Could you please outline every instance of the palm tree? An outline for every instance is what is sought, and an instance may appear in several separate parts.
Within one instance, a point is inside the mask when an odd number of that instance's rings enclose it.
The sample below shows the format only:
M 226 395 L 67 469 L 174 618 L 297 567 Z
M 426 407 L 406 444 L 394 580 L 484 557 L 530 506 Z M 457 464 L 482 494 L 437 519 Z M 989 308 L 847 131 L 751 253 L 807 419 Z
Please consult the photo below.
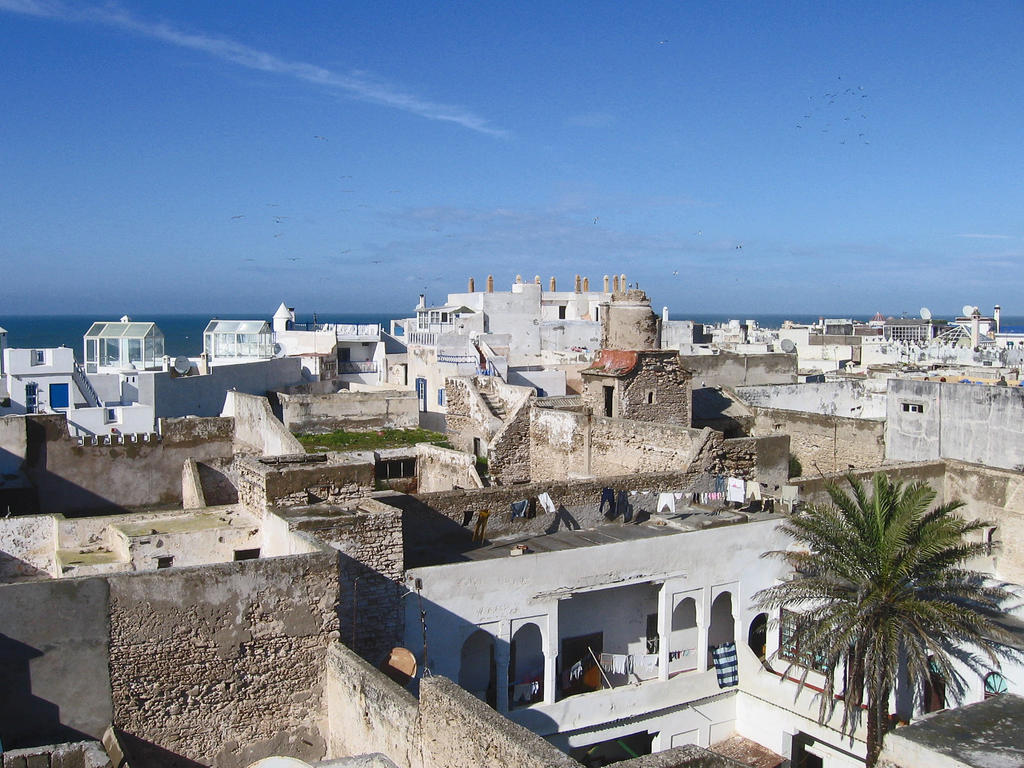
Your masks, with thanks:
M 787 607 L 802 610 L 792 638 L 799 648 L 801 660 L 823 671 L 826 680 L 820 699 L 819 722 L 831 718 L 838 698 L 843 699 L 843 730 L 857 728 L 866 693 L 867 768 L 876 764 L 888 723 L 888 706 L 898 673 L 903 672 L 914 690 L 937 674 L 960 701 L 966 684 L 954 661 L 978 673 L 999 668 L 999 659 L 1020 656 L 1008 643 L 1013 637 L 996 622 L 1005 602 L 1015 595 L 1003 584 L 992 584 L 980 573 L 963 568 L 966 560 L 985 551 L 987 543 L 968 541 L 968 536 L 987 525 L 979 521 L 969 522 L 954 514 L 963 504 L 956 500 L 930 509 L 937 493 L 924 483 L 900 484 L 879 471 L 872 478 L 870 496 L 862 483 L 848 474 L 849 494 L 834 480 L 826 484 L 831 503 L 813 505 L 787 519 L 781 526 L 797 543 L 798 551 L 764 553 L 790 562 L 799 577 L 760 591 L 753 597 L 762 609 L 774 612 Z M 842 697 L 836 697 L 836 669 L 846 673 Z M 806 683 L 806 667 L 799 682 Z

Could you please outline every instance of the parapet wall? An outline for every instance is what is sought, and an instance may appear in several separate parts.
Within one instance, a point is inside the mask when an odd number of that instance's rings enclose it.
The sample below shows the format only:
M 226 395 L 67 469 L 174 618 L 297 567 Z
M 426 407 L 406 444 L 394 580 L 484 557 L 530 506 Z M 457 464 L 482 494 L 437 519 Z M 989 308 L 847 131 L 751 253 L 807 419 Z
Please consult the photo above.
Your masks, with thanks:
M 335 453 L 325 454 L 307 454 L 303 454 L 261 458 L 238 456 L 234 464 L 237 475 L 239 501 L 252 513 L 261 517 L 269 506 L 288 508 L 323 502 L 337 504 L 367 496 L 374 488 L 375 467 L 372 457 L 364 459 Z
M 278 393 L 277 397 L 281 405 L 283 422 L 288 430 L 298 433 L 325 433 L 338 430 L 405 429 L 417 428 L 419 422 L 416 392 L 409 390 L 384 390 L 355 392 L 347 391 L 325 394 L 290 394 Z
M 714 355 L 691 355 L 683 356 L 682 361 L 683 366 L 693 373 L 694 386 L 715 386 L 732 388 L 752 385 L 797 384 L 797 355 L 774 353 L 768 354 L 743 355 L 726 352 Z
M 25 420 L 24 473 L 36 489 L 38 511 L 50 514 L 82 515 L 109 512 L 119 509 L 152 506 L 180 506 L 182 502 L 181 472 L 184 462 L 191 457 L 199 461 L 213 461 L 232 457 L 233 420 L 226 418 L 185 418 L 160 420 L 160 440 L 104 445 L 83 444 L 68 434 L 66 418 L 63 414 L 6 417 Z
M 754 436 L 789 435 L 791 453 L 800 463 L 804 474 L 844 472 L 850 468 L 877 467 L 885 461 L 885 420 L 843 417 L 813 413 L 753 407 L 754 423 L 751 431 Z

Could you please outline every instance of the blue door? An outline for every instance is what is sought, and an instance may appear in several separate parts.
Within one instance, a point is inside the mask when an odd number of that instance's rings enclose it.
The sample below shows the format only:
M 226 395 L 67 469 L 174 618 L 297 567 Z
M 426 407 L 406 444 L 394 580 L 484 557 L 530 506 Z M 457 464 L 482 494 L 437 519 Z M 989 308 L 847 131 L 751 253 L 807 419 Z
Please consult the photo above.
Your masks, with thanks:
M 418 377 L 415 381 L 417 394 L 419 402 L 419 408 L 420 412 L 426 412 L 427 408 L 427 379 Z
M 69 407 L 69 387 L 68 383 L 53 383 L 49 385 L 49 401 L 51 409 L 65 409 Z

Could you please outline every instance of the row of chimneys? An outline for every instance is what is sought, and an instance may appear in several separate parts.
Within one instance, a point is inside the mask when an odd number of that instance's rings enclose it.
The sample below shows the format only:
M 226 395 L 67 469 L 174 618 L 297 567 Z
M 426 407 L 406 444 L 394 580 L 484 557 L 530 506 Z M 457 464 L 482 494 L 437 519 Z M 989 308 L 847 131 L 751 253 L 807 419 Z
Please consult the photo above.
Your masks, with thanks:
M 626 274 L 611 276 L 611 292 L 625 291 L 627 287 Z M 589 292 L 589 278 L 576 274 L 574 289 L 576 293 Z M 486 293 L 494 293 L 494 280 L 493 275 L 488 275 L 486 285 Z M 607 274 L 603 278 L 603 290 L 605 294 L 609 292 L 610 279 Z M 475 279 L 471 276 L 468 280 L 468 292 L 475 292 Z M 552 292 L 556 291 L 556 278 L 551 276 L 549 290 Z M 520 284 L 524 283 L 521 275 L 517 275 L 515 283 Z M 534 279 L 534 284 L 541 285 L 541 279 L 537 274 Z

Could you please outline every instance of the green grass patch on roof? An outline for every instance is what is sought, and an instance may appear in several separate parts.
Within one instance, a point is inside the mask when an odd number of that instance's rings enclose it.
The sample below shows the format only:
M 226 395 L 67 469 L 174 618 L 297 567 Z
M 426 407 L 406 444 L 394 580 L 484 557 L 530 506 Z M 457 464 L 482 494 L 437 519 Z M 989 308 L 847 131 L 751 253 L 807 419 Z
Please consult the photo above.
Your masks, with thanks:
M 389 429 L 366 431 L 348 431 L 342 430 L 324 434 L 297 434 L 296 436 L 308 452 L 375 450 L 404 447 L 422 443 L 429 443 L 448 448 L 452 447 L 445 434 L 419 428 L 415 429 Z

